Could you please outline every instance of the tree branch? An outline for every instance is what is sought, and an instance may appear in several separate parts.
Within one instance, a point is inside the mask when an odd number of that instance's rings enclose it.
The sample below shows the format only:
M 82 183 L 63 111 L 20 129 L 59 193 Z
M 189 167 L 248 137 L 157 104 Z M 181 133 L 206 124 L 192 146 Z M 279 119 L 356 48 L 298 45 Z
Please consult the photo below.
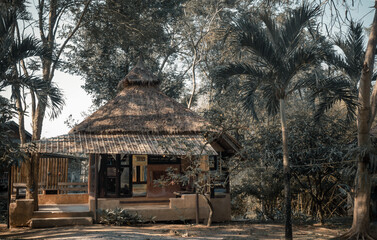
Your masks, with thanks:
M 65 47 L 70 40 L 79 28 L 81 23 L 84 16 L 87 11 L 88 7 L 92 0 L 88 0 L 78 21 L 75 27 L 72 31 L 68 36 L 59 50 L 55 60 L 54 61 L 51 71 L 50 77 L 50 81 L 51 81 L 54 75 L 55 70 L 59 59 Z

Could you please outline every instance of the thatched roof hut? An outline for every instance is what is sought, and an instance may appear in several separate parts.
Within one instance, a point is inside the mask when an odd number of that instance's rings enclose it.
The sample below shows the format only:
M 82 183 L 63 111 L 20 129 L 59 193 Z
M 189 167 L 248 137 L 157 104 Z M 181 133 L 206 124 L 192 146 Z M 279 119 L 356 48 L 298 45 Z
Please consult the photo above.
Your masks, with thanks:
M 72 129 L 69 134 L 37 141 L 34 150 L 41 153 L 58 153 L 69 154 L 76 153 L 93 154 L 106 153 L 110 154 L 119 153 L 126 154 L 179 155 L 199 155 L 203 154 L 210 155 L 218 155 L 215 150 L 204 136 L 204 133 L 213 132 L 217 137 L 215 145 L 221 149 L 227 149 L 233 152 L 240 147 L 235 140 L 227 135 L 213 129 L 210 123 L 193 111 L 165 95 L 158 88 L 160 81 L 139 62 L 118 85 L 119 91 L 116 97 L 103 106 Z
M 187 193 L 193 189 L 182 189 L 179 184 L 163 187 L 157 186 L 153 183 L 166 173 L 167 169 L 172 168 L 178 171 L 185 171 L 191 162 L 195 158 L 203 171 L 219 171 L 224 178 L 215 180 L 226 183 L 227 173 L 223 160 L 233 155 L 239 148 L 237 142 L 232 138 L 220 130 L 215 129 L 203 118 L 194 112 L 165 95 L 158 88 L 160 81 L 139 62 L 119 84 L 119 92 L 116 97 L 103 106 L 72 129 L 68 134 L 35 142 L 28 147 L 34 147 L 33 151 L 41 153 L 80 154 L 88 154 L 89 204 L 95 213 L 98 208 L 122 206 L 123 202 L 119 200 L 109 202 L 107 198 L 122 198 L 145 197 L 149 199 L 136 199 L 142 203 L 147 202 L 160 203 L 161 199 L 175 197 L 174 192 L 183 190 Z M 217 201 L 219 208 L 228 209 L 221 215 L 221 221 L 230 219 L 230 211 L 229 184 L 225 187 L 222 185 L 217 193 L 222 195 L 223 200 Z M 175 220 L 179 213 L 171 214 L 172 210 L 165 210 L 157 213 L 163 220 Z M 211 188 L 211 195 L 216 196 L 215 188 Z M 160 198 L 155 201 L 148 198 Z

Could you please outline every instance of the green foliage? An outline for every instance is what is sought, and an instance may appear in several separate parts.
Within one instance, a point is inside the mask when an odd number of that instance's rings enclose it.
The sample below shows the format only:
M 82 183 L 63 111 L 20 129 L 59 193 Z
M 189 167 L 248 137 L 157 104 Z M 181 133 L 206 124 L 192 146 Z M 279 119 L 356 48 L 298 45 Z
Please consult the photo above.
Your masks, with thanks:
M 355 173 L 353 158 L 346 157 L 349 150 L 356 145 L 356 127 L 346 123 L 339 116 L 329 115 L 319 123 L 308 120 L 307 112 L 302 111 L 292 116 L 297 120 L 291 123 L 290 133 L 292 168 L 292 174 L 295 179 L 295 185 L 297 193 L 308 199 L 302 206 L 298 210 L 311 215 L 316 219 L 320 219 L 322 223 L 326 217 L 347 215 L 346 211 L 349 207 L 347 201 L 347 194 L 349 194 L 353 184 L 352 180 Z
M 126 1 L 105 1 L 97 0 L 90 5 L 81 28 L 74 38 L 67 56 L 65 67 L 69 72 L 83 76 L 85 80 L 84 89 L 93 96 L 94 105 L 100 106 L 117 94 L 116 87 L 119 82 L 135 65 L 141 55 L 151 71 L 163 80 L 162 89 L 171 97 L 179 97 L 183 84 L 182 80 L 174 73 L 174 63 L 170 71 L 162 72 L 166 61 L 174 62 L 177 57 L 173 55 L 176 51 L 170 43 L 173 36 L 168 34 L 170 26 L 177 16 L 182 15 L 182 4 L 185 0 L 142 1 L 138 0 Z
M 49 53 L 34 36 L 21 36 L 18 29 L 18 20 L 29 20 L 29 14 L 26 10 L 26 1 L 17 1 L 15 2 L 1 2 L 0 5 L 1 8 L 0 13 L 0 91 L 7 87 L 11 87 L 12 93 L 12 100 L 18 99 L 21 103 L 21 99 L 25 101 L 25 96 L 21 93 L 24 88 L 32 90 L 38 96 L 40 101 L 46 103 L 51 110 L 50 117 L 55 118 L 60 112 L 64 103 L 64 99 L 61 92 L 57 86 L 51 83 L 47 83 L 40 78 L 26 73 L 22 74 L 18 64 L 22 61 L 27 59 L 33 62 L 39 57 L 45 57 Z M 22 107 L 18 111 L 23 112 Z M 38 70 L 38 66 L 37 68 L 31 70 Z M 44 58 L 48 60 L 52 58 Z
M 258 219 L 268 219 L 272 220 L 281 219 L 283 192 L 283 185 L 282 164 L 280 159 L 282 158 L 281 137 L 281 132 L 278 125 L 273 123 L 269 124 L 264 123 L 254 124 L 253 130 L 244 132 L 241 143 L 244 147 L 242 155 L 247 159 L 242 162 L 233 163 L 233 168 L 230 170 L 232 174 L 232 194 L 233 198 L 247 199 L 250 195 L 262 202 L 262 208 L 250 209 L 259 212 Z M 247 204 L 246 210 L 249 210 Z
M 16 40 L 15 37 L 15 32 L 18 19 L 24 19 L 27 13 L 25 9 L 25 1 L 20 1 L 16 3 L 11 3 L 1 2 L 0 5 L 0 64 L 0 89 L 1 89 L 8 84 L 4 84 L 5 80 L 11 81 L 13 77 L 14 73 L 11 68 L 21 60 L 29 57 L 40 56 L 43 54 L 43 50 L 37 40 L 31 36 Z
M 340 49 L 340 53 L 330 53 L 328 59 L 329 71 L 320 73 L 316 72 L 316 76 L 320 76 L 318 81 L 312 84 L 311 88 L 313 91 L 313 97 L 319 99 L 318 107 L 316 111 L 316 118 L 318 121 L 320 117 L 337 103 L 342 101 L 346 104 L 347 110 L 347 121 L 355 120 L 358 94 L 358 85 L 361 75 L 362 68 L 364 63 L 365 50 L 364 41 L 365 43 L 362 24 L 351 21 L 346 35 L 337 35 L 333 41 L 333 44 Z M 373 78 L 377 77 L 375 72 Z
M 250 112 L 257 119 L 255 99 L 264 99 L 263 108 L 271 115 L 277 114 L 279 109 L 279 99 L 284 99 L 291 94 L 307 86 L 307 79 L 302 77 L 311 72 L 315 67 L 320 65 L 333 50 L 320 34 L 316 32 L 313 28 L 315 21 L 315 17 L 320 13 L 319 9 L 307 4 L 303 4 L 298 8 L 286 12 L 277 18 L 272 16 L 268 11 L 257 11 L 253 14 L 246 14 L 234 20 L 232 28 L 235 36 L 233 40 L 246 51 L 238 61 L 218 67 L 214 72 L 214 77 L 228 79 L 232 76 L 239 76 L 240 85 L 239 92 L 244 109 Z
M 134 214 L 130 213 L 125 209 L 123 209 L 118 207 L 114 209 L 100 209 L 98 210 L 99 218 L 99 223 L 109 225 L 122 226 L 129 225 L 138 224 L 142 223 L 146 221 L 141 216 L 136 213 Z M 149 221 L 153 222 L 154 217 Z
M 344 77 L 348 77 L 352 83 L 353 88 L 357 89 L 357 84 L 360 78 L 364 60 L 365 52 L 365 36 L 363 31 L 363 27 L 361 23 L 350 21 L 350 24 L 346 36 L 337 35 L 334 40 L 335 45 L 340 48 L 342 54 L 336 56 L 333 62 L 335 67 L 342 71 Z
M 14 141 L 13 134 L 14 134 L 9 127 L 8 121 L 11 119 L 14 114 L 14 106 L 11 105 L 8 100 L 0 96 L 0 132 L 2 133 L 0 136 L 0 172 L 8 171 L 8 167 L 12 165 L 18 165 L 24 159 L 25 155 L 24 153 L 20 151 L 18 143 Z
M 353 184 L 352 180 L 355 173 L 353 158 L 346 158 L 347 154 L 355 145 L 356 133 L 353 127 L 343 120 L 341 110 L 332 112 L 320 122 L 315 122 L 306 103 L 292 108 L 288 115 L 290 120 L 288 124 L 289 140 L 289 149 L 291 162 L 292 182 L 293 215 L 302 219 L 318 219 L 322 221 L 328 217 L 345 215 L 348 208 L 347 197 Z M 254 125 L 252 133 L 247 131 L 243 133 L 242 142 L 245 147 L 243 154 L 250 160 L 239 163 L 231 164 L 236 167 L 232 170 L 233 179 L 232 194 L 235 199 L 244 199 L 250 196 L 256 198 L 262 207 L 253 210 L 258 212 L 259 219 L 270 219 L 275 220 L 281 218 L 282 206 L 283 182 L 281 161 L 282 155 L 280 125 L 272 119 L 268 122 L 260 122 Z
M 166 173 L 159 178 L 161 179 L 154 180 L 154 184 L 161 186 L 167 186 L 172 185 L 179 184 L 183 187 L 194 190 L 195 189 L 196 193 L 202 194 L 207 194 L 209 189 L 216 187 L 221 187 L 225 188 L 228 181 L 227 178 L 227 173 L 224 171 L 222 172 L 218 170 L 216 171 L 208 171 L 203 169 L 203 164 L 204 162 L 202 158 L 198 156 L 189 156 L 185 159 L 186 167 L 180 172 L 176 169 L 170 167 L 166 169 Z M 223 159 L 219 159 L 219 161 L 222 161 L 223 168 L 227 168 L 226 163 Z

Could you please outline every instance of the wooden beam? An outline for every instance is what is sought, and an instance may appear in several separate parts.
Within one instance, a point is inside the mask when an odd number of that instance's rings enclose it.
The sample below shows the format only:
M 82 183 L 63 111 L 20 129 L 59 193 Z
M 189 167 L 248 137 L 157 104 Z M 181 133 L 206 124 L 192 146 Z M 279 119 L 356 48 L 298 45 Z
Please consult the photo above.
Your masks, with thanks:
M 98 210 L 98 186 L 99 181 L 98 166 L 99 158 L 99 154 L 95 154 L 95 210 L 94 214 L 95 218 L 95 222 L 98 223 L 97 208 Z

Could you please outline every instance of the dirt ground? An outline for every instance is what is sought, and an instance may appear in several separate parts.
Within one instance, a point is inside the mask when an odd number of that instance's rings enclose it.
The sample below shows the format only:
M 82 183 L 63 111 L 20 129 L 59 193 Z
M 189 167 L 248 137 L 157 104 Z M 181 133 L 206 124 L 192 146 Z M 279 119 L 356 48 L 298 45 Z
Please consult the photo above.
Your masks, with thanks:
M 145 224 L 138 226 L 106 226 L 97 224 L 90 226 L 85 226 L 63 227 L 39 229 L 19 228 L 8 230 L 3 225 L 0 229 L 0 238 L 3 239 L 111 239 L 109 240 L 122 239 L 151 240 L 170 239 L 214 239 L 212 240 L 224 239 L 228 240 L 232 239 L 283 239 L 284 233 L 284 225 L 271 223 L 254 223 L 230 222 L 232 223 L 214 224 L 212 227 L 208 228 L 203 225 L 181 224 Z M 349 223 L 334 223 L 322 226 L 317 224 L 294 225 L 294 239 L 330 239 L 338 236 L 343 233 L 349 227 Z M 377 233 L 377 228 L 373 230 Z

